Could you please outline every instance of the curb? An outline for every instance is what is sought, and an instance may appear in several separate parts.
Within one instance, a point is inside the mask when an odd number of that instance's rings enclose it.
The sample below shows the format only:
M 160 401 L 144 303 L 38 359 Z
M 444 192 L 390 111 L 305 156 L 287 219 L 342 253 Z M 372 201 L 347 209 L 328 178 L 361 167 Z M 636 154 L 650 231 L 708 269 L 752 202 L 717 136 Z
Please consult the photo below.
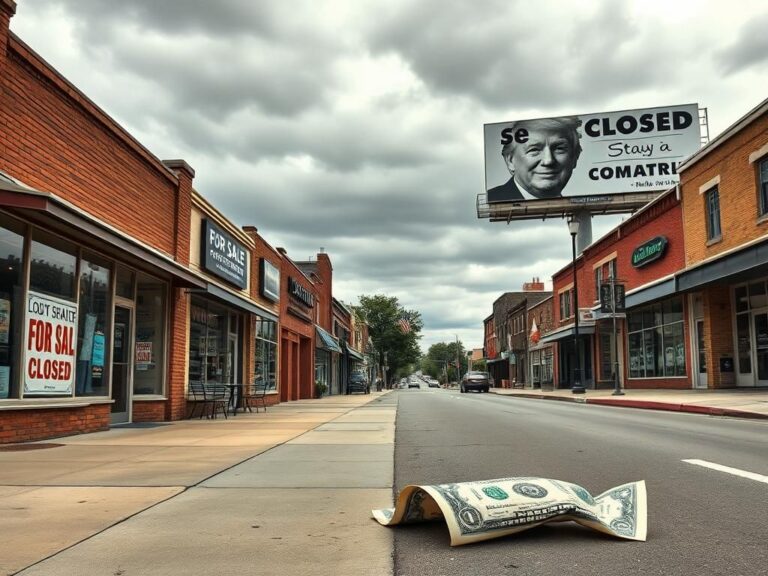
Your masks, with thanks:
M 702 414 L 706 415 L 756 419 L 768 419 L 768 414 L 758 413 L 727 408 L 679 403 L 623 399 L 554 396 L 538 393 L 501 394 L 492 390 L 489 392 L 500 396 L 562 401 L 566 402 L 643 409 Z

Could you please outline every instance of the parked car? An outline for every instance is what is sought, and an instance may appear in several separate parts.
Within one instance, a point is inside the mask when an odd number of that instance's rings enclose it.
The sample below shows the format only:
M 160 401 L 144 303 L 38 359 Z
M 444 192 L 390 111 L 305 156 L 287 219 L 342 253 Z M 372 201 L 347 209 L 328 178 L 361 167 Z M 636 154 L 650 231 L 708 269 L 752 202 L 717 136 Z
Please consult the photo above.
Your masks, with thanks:
M 492 384 L 492 380 L 488 372 L 470 371 L 465 374 L 462 379 L 460 385 L 460 392 L 464 393 L 471 390 L 476 390 L 480 392 L 488 392 L 490 387 Z
M 429 378 L 427 381 L 428 387 L 433 388 L 439 388 L 440 386 L 438 381 L 432 378 Z
M 347 389 L 347 394 L 355 392 L 359 392 L 367 394 L 370 393 L 370 386 L 366 374 L 363 372 L 355 371 L 357 372 L 352 372 L 348 380 Z

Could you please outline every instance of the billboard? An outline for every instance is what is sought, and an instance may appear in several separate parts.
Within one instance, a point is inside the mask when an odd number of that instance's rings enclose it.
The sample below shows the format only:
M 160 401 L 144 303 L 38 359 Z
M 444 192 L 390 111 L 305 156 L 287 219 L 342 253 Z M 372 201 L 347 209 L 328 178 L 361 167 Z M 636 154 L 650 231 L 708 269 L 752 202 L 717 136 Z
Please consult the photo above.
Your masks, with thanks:
M 666 190 L 678 183 L 677 166 L 700 148 L 700 129 L 697 104 L 526 120 L 484 125 L 487 204 L 525 201 L 552 200 L 563 198 L 650 192 Z

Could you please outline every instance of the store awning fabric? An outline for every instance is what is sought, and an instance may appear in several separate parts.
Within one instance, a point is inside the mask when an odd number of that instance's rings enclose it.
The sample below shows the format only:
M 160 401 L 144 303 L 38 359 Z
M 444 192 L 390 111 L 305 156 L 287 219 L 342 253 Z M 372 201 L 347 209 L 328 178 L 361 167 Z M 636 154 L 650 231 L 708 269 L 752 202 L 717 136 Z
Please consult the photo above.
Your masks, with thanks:
M 347 351 L 350 357 L 361 362 L 365 360 L 364 356 L 355 350 L 349 347 L 347 347 Z
M 541 338 L 539 344 L 543 344 L 562 340 L 568 338 L 572 338 L 575 334 L 575 328 L 572 326 L 547 335 Z M 591 324 L 589 325 L 579 326 L 579 336 L 588 335 L 593 335 L 595 332 L 595 326 Z
M 316 331 L 316 348 L 324 349 L 333 352 L 342 353 L 342 350 L 334 337 L 329 333 L 319 326 L 315 325 Z

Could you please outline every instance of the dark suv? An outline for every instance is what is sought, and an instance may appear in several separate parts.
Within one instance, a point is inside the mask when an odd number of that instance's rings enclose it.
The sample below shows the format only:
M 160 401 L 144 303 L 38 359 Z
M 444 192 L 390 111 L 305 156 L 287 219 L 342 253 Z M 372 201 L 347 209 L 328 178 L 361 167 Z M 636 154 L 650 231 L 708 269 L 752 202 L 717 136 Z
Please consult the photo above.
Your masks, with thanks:
M 359 392 L 367 394 L 370 393 L 370 386 L 366 374 L 362 372 L 353 372 L 350 376 L 347 385 L 347 394 L 355 392 Z
M 471 390 L 476 390 L 482 392 L 488 392 L 492 382 L 488 372 L 470 371 L 464 375 L 460 384 L 460 392 L 464 393 Z

